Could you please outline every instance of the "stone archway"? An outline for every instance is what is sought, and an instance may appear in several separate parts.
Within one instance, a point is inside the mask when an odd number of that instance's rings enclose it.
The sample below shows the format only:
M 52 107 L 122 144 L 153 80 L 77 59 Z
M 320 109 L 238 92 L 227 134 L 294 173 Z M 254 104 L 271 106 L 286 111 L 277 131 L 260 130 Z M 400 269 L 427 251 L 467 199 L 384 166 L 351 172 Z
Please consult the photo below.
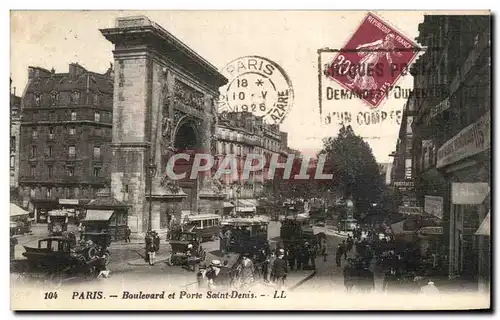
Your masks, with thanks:
M 188 120 L 189 121 L 183 121 L 179 123 L 177 130 L 174 136 L 174 146 L 177 151 L 180 152 L 187 150 L 197 150 L 200 146 L 200 140 L 198 131 L 196 127 L 192 122 Z

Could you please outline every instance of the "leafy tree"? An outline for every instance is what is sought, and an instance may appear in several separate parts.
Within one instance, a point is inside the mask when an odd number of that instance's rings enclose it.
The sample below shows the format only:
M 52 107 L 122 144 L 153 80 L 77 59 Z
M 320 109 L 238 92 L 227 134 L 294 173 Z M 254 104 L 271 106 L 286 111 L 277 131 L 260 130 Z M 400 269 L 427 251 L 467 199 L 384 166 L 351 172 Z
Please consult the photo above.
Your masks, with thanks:
M 333 178 L 330 182 L 330 188 L 339 188 L 344 195 L 345 199 L 352 198 L 356 207 L 356 214 L 369 212 L 372 204 L 378 202 L 382 193 L 383 183 L 378 166 L 370 146 L 363 138 L 355 134 L 351 126 L 343 126 L 336 137 L 330 137 L 323 140 L 323 149 L 318 153 L 326 156 L 325 170 L 333 174 Z

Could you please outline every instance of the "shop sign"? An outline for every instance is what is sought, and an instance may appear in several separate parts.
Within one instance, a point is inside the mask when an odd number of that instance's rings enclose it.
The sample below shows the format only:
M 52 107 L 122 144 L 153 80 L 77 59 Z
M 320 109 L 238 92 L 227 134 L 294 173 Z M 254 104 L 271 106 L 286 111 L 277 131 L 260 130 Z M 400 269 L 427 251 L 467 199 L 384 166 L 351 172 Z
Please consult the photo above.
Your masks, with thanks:
M 491 120 L 489 111 L 474 123 L 466 127 L 451 139 L 444 143 L 437 151 L 437 162 L 436 167 L 441 168 L 466 158 L 487 150 L 491 148 L 490 131 L 490 124 Z
M 77 199 L 59 199 L 59 204 L 64 205 L 77 205 L 79 204 L 79 200 Z
M 435 216 L 442 219 L 443 215 L 443 197 L 425 195 L 424 210 L 427 213 Z
M 398 210 L 400 214 L 411 215 L 417 215 L 422 214 L 424 210 L 423 209 L 422 207 L 401 206 L 400 206 L 399 205 L 399 210 Z
M 452 183 L 452 204 L 480 204 L 484 201 L 490 190 L 488 183 Z

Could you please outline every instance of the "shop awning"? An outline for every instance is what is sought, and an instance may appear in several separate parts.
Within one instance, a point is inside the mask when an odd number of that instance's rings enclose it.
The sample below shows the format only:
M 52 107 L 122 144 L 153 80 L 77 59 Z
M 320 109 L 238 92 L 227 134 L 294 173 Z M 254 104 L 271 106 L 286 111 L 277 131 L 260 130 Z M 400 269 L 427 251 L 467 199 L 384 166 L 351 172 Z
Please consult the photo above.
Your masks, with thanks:
M 224 207 L 225 208 L 232 208 L 235 206 L 231 203 L 226 201 L 226 203 L 225 201 L 223 205 Z
M 86 215 L 84 221 L 107 221 L 110 219 L 114 212 L 113 210 L 96 210 L 88 209 L 86 213 Z
M 476 235 L 486 236 L 490 236 L 490 223 L 491 225 L 490 218 L 490 213 L 492 212 L 488 212 L 488 213 L 482 222 L 475 234 Z
M 11 203 L 10 206 L 10 216 L 16 216 L 27 215 L 29 214 L 28 211 L 25 210 L 15 204 Z

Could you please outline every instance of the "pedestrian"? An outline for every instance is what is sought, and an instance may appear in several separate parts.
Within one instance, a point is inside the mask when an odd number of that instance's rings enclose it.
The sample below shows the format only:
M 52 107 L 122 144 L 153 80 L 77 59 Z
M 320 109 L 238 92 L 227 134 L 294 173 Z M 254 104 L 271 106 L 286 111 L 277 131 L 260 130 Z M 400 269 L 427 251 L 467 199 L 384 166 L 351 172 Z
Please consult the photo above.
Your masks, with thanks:
M 269 254 L 269 255 L 266 260 L 265 279 L 266 282 L 271 282 L 271 280 L 272 268 L 277 257 L 276 258 L 276 253 L 273 251 L 272 250 Z
M 287 251 L 287 259 L 289 264 L 290 270 L 294 270 L 296 264 L 297 254 L 296 246 L 294 244 L 290 244 Z
M 129 242 L 131 242 L 130 238 L 131 232 L 131 230 L 129 226 L 126 226 L 125 231 L 125 242 L 131 243 Z
M 347 248 L 346 252 L 351 252 L 351 251 L 353 247 L 354 242 L 352 237 L 350 236 L 352 235 L 348 235 L 347 242 Z
M 150 246 L 151 248 L 153 245 L 153 239 L 149 230 L 146 234 L 145 239 L 145 258 L 144 256 L 145 262 L 150 262 L 149 255 Z
M 79 237 L 80 237 L 80 241 L 84 239 L 85 227 L 81 222 L 78 227 Z
M 370 271 L 367 264 L 363 262 L 360 266 L 358 273 L 358 287 L 361 292 L 369 292 L 373 290 L 374 290 L 375 286 L 374 276 L 373 272 Z
M 243 258 L 240 265 L 240 272 L 237 273 L 240 275 L 240 284 L 241 288 L 245 288 L 252 284 L 255 280 L 254 275 L 254 265 L 251 259 L 250 260 L 250 255 L 247 251 L 245 254 L 244 252 Z
M 341 244 L 339 244 L 336 251 L 336 263 L 337 267 L 341 268 L 341 258 L 343 254 L 343 249 Z
M 307 241 L 304 243 L 303 250 L 303 268 L 304 270 L 309 269 L 309 263 L 311 251 L 309 250 L 311 250 L 308 242 Z
M 355 278 L 356 268 L 355 270 L 353 259 L 348 259 L 348 263 L 344 268 L 343 272 L 344 280 L 344 285 L 347 292 L 351 292 L 351 291 L 354 286 L 355 282 Z
M 158 252 L 160 248 L 160 239 L 159 235 L 157 231 L 153 231 L 153 236 L 155 248 L 155 252 Z
M 323 257 L 323 261 L 326 262 L 327 260 L 327 241 L 325 237 L 323 237 L 322 239 L 321 237 L 320 243 L 321 249 L 321 253 Z
M 148 251 L 149 264 L 152 266 L 155 264 L 156 250 L 154 243 L 153 241 L 149 246 Z
M 195 271 L 196 259 L 194 259 L 193 254 L 194 254 L 193 250 L 193 246 L 190 242 L 190 244 L 188 244 L 186 252 L 187 262 L 186 262 L 188 270 L 192 272 L 194 272 Z
M 316 270 L 316 266 L 315 262 L 317 255 L 317 251 L 316 246 L 310 246 L 308 252 L 308 256 L 310 260 L 312 270 Z
M 342 250 L 341 249 L 342 253 L 341 255 L 344 255 L 345 260 L 347 260 L 347 245 L 345 240 L 342 240 L 341 246 Z
M 398 284 L 399 282 L 399 273 L 396 269 L 392 268 L 390 268 L 385 272 L 384 277 L 382 290 L 385 291 L 393 290 Z
M 285 283 L 285 281 L 288 271 L 288 266 L 286 261 L 284 258 L 284 251 L 283 249 L 279 249 L 278 256 L 273 265 L 272 271 L 272 275 L 274 280 L 277 284 L 279 288 L 283 287 Z
M 201 262 L 199 265 L 199 269 L 196 275 L 197 283 L 199 291 L 200 290 L 204 290 L 207 288 L 208 284 L 208 280 L 206 276 L 207 271 L 207 267 L 205 262 Z
M 217 288 L 219 285 L 219 280 L 218 276 L 221 270 L 220 268 L 221 262 L 218 260 L 212 260 L 212 261 L 209 267 L 206 272 L 206 275 L 208 287 L 209 290 L 213 290 Z

